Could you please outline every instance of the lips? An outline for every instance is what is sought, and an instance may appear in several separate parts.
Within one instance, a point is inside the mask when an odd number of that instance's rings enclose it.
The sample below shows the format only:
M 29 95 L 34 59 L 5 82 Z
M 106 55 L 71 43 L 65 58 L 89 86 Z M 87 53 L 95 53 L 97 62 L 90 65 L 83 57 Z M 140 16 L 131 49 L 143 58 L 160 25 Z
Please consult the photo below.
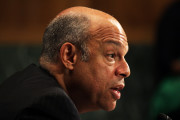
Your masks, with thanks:
M 112 87 L 111 90 L 110 90 L 112 95 L 115 100 L 116 100 L 120 99 L 121 95 L 120 90 L 122 90 L 124 87 L 124 85 L 120 85 L 118 86 Z

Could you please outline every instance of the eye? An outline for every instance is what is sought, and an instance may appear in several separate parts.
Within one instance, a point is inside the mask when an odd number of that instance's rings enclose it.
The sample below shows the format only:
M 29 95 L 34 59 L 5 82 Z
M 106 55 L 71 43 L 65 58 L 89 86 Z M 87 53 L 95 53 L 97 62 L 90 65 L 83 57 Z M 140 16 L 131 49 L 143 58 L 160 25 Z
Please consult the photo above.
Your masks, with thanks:
M 107 55 L 111 58 L 115 58 L 115 54 L 113 53 L 114 54 L 109 54 Z
M 109 53 L 111 54 L 107 54 L 107 60 L 111 62 L 115 60 L 116 54 L 114 53 Z

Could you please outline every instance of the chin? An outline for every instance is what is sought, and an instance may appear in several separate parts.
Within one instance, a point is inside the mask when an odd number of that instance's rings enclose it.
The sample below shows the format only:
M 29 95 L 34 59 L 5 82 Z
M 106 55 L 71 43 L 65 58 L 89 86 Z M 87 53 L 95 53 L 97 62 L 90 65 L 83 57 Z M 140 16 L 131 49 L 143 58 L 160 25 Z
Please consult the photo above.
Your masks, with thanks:
M 116 102 L 114 102 L 110 104 L 107 103 L 104 107 L 103 109 L 106 111 L 110 111 L 114 110 L 116 106 Z
M 105 111 L 112 111 L 116 108 L 114 107 L 110 107 L 112 108 L 109 108 Z

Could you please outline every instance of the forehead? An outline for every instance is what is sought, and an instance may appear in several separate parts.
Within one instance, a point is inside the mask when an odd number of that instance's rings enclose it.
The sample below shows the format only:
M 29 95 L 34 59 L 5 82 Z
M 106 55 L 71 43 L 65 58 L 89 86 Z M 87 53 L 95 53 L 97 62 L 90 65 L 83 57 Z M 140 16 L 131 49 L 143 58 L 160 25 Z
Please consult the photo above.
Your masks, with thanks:
M 119 32 L 122 36 L 126 38 L 125 40 L 127 41 L 126 35 L 122 27 L 118 21 L 114 19 L 108 19 L 108 20 L 113 26 L 117 28 L 117 32 L 118 30 Z
M 92 25 L 91 32 L 91 40 L 89 41 L 93 42 L 97 42 L 102 44 L 105 43 L 111 43 L 126 47 L 128 46 L 127 39 L 126 35 L 123 29 L 120 24 L 116 20 L 112 19 L 107 19 L 105 20 L 101 20 L 101 22 L 95 23 Z

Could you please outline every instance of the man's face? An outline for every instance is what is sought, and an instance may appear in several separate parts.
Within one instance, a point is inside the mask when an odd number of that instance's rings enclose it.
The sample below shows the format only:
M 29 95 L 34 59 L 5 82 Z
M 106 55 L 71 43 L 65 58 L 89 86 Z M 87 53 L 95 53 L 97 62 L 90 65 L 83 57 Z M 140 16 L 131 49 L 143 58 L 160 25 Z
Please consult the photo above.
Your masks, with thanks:
M 92 39 L 88 41 L 87 45 L 90 53 L 88 62 L 81 61 L 79 58 L 75 66 L 72 74 L 73 80 L 71 88 L 73 88 L 70 95 L 75 103 L 78 109 L 89 108 L 87 111 L 98 109 L 103 109 L 109 111 L 114 109 L 116 105 L 116 101 L 120 98 L 121 94 L 119 90 L 123 89 L 125 84 L 124 82 L 124 78 L 129 76 L 130 72 L 129 67 L 124 57 L 128 50 L 127 38 L 123 30 L 119 24 L 115 21 L 108 21 L 108 24 L 101 24 L 96 27 L 92 29 Z

